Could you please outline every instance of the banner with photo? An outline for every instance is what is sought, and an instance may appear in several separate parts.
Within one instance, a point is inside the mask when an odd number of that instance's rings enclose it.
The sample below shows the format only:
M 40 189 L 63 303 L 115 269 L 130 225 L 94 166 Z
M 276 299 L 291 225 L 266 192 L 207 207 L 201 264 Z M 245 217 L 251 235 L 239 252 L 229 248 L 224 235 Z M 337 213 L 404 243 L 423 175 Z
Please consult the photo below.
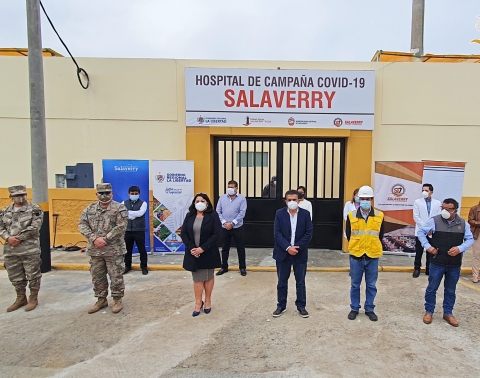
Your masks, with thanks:
M 389 254 L 415 254 L 415 223 L 413 219 L 413 204 L 416 199 L 421 197 L 423 173 L 423 162 L 375 162 L 375 196 L 374 201 L 375 207 L 384 213 L 384 229 L 385 233 L 382 242 L 385 253 Z
M 460 202 L 462 197 L 463 179 L 465 167 L 465 163 L 447 162 L 421 161 L 423 162 L 375 162 L 375 181 L 374 185 L 375 195 L 375 207 L 384 213 L 384 229 L 385 233 L 382 242 L 385 254 L 415 255 L 415 223 L 413 217 L 413 205 L 415 200 L 421 198 L 422 186 L 425 183 L 433 184 L 434 190 L 433 197 L 441 201 L 446 198 L 451 197 Z
M 169 253 L 185 253 L 185 247 L 180 236 L 182 224 L 190 206 L 193 200 L 194 192 L 194 163 L 190 161 L 157 160 L 152 162 L 152 173 L 153 177 L 152 181 L 154 202 L 153 209 L 154 245 L 154 252 Z
M 257 127 L 315 128 L 340 128 L 358 130 L 374 130 L 375 70 L 319 70 L 204 68 L 185 68 L 186 110 L 186 126 Z
M 103 182 L 111 183 L 114 195 L 114 200 L 121 203 L 129 198 L 128 190 L 130 186 L 138 186 L 140 189 L 140 198 L 147 203 L 147 211 L 145 214 L 146 219 L 145 246 L 147 252 L 151 251 L 150 240 L 149 202 L 149 160 L 102 160 L 103 172 Z M 138 253 L 137 245 L 134 245 L 133 254 Z

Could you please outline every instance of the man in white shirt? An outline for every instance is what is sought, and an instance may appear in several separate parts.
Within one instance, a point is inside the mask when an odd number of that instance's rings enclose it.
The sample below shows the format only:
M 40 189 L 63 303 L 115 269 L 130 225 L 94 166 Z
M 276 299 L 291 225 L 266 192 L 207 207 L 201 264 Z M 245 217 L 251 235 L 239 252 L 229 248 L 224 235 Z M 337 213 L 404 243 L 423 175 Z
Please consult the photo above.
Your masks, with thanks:
M 420 274 L 420 270 L 422 265 L 422 258 L 424 249 L 419 239 L 417 234 L 420 229 L 425 226 L 429 219 L 441 213 L 441 202 L 432 198 L 433 192 L 433 186 L 430 184 L 423 184 L 422 191 L 422 197 L 414 201 L 413 210 L 413 216 L 416 224 L 415 228 L 416 244 L 416 254 L 414 264 L 413 278 L 418 278 Z M 425 274 L 429 276 L 429 270 L 430 260 L 432 255 L 426 252 L 426 267 Z
M 125 241 L 127 253 L 126 253 L 124 258 L 125 262 L 125 269 L 124 274 L 128 273 L 131 269 L 132 261 L 132 254 L 134 243 L 136 244 L 140 255 L 140 265 L 143 275 L 148 275 L 147 260 L 147 254 L 145 246 L 145 241 L 146 219 L 145 214 L 147 210 L 147 203 L 139 198 L 140 192 L 140 188 L 137 186 L 131 186 L 129 189 L 129 199 L 122 202 L 128 210 L 128 222 L 127 229 L 125 233 Z

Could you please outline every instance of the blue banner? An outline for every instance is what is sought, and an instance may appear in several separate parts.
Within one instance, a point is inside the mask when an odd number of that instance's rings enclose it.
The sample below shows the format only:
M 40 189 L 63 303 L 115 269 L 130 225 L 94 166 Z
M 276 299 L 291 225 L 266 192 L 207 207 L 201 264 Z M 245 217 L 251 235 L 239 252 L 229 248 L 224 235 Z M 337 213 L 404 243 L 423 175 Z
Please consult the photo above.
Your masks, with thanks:
M 138 186 L 140 189 L 140 198 L 147 203 L 146 221 L 145 246 L 148 253 L 151 249 L 150 242 L 149 198 L 149 160 L 102 160 L 103 170 L 103 182 L 111 183 L 114 194 L 114 200 L 121 203 L 129 198 L 128 190 L 130 186 Z M 132 253 L 138 253 L 137 245 L 135 245 Z

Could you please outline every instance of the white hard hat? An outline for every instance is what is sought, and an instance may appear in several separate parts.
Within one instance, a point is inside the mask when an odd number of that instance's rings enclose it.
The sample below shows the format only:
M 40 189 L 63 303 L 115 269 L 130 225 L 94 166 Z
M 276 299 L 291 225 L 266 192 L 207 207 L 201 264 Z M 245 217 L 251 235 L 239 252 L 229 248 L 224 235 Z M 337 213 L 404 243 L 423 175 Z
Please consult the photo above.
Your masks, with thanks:
M 374 198 L 374 193 L 373 189 L 369 186 L 362 186 L 359 190 L 357 195 L 361 198 L 364 197 Z

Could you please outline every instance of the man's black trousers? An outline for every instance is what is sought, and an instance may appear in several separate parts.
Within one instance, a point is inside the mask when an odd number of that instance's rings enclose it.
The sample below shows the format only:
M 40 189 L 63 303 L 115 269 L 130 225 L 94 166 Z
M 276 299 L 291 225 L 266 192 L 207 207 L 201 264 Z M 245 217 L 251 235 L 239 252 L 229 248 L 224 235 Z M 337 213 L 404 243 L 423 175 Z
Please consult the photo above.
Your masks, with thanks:
M 125 234 L 125 241 L 127 252 L 124 259 L 126 268 L 131 268 L 132 262 L 132 254 L 134 243 L 136 244 L 140 255 L 140 268 L 147 268 L 147 254 L 145 246 L 145 232 L 141 231 L 127 231 Z
M 246 257 L 244 243 L 244 228 L 243 226 L 229 230 L 227 230 L 224 227 L 222 230 L 223 246 L 222 244 L 222 268 L 228 269 L 228 264 L 229 252 L 232 238 L 234 239 L 237 250 L 240 269 L 246 269 Z
M 422 261 L 423 251 L 424 249 L 421 244 L 420 240 L 416 236 L 416 243 L 415 247 L 416 251 L 416 254 L 414 262 L 414 267 L 420 269 L 422 265 Z M 428 272 L 432 254 L 425 252 L 426 254 L 426 271 Z

